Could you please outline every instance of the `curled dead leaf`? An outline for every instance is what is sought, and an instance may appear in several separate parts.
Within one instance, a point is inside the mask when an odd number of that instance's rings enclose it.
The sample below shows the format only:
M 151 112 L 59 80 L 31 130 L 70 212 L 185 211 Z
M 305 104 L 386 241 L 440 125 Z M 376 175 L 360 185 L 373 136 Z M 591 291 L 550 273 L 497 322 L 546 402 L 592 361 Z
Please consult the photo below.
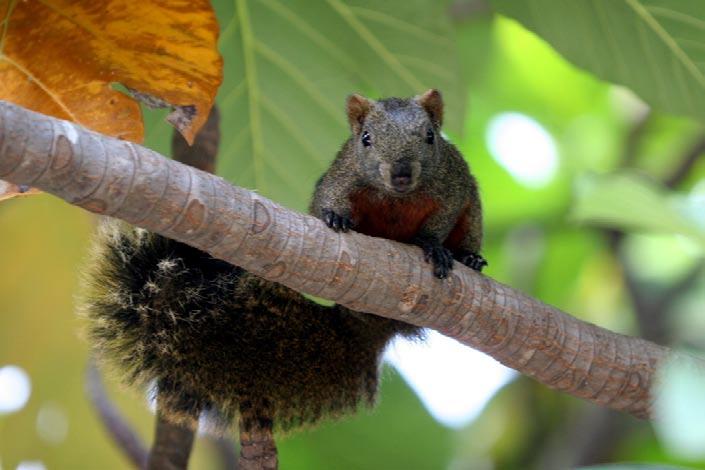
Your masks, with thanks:
M 36 188 L 32 188 L 25 185 L 16 185 L 12 183 L 7 182 L 3 180 L 0 180 L 0 201 L 2 201 L 19 196 L 24 196 L 41 193 L 41 191 L 37 190 Z
M 176 110 L 170 119 L 189 142 L 206 120 L 222 78 L 222 60 L 217 50 L 218 25 L 209 0 L 178 0 L 147 2 L 134 0 L 107 0 L 100 2 L 85 0 L 0 0 L 0 97 L 36 111 L 73 121 L 103 133 L 137 142 L 142 142 L 144 132 L 139 104 L 128 96 L 114 89 L 112 84 L 119 83 Z

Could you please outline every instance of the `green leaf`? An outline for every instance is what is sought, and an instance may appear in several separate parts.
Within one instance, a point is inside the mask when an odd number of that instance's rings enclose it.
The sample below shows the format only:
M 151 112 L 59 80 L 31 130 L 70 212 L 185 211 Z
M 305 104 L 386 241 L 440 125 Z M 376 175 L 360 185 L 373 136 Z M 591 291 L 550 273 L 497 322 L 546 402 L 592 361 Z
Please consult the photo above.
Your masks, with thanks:
M 702 199 L 671 194 L 664 189 L 645 179 L 631 173 L 624 173 L 602 176 L 586 176 L 579 183 L 575 203 L 571 214 L 573 219 L 579 222 L 588 222 L 606 226 L 629 230 L 641 230 L 686 235 L 705 249 L 705 220 L 702 215 L 705 211 L 705 204 Z
M 316 181 L 349 134 L 344 108 L 345 97 L 354 92 L 363 92 L 373 97 L 417 95 L 432 87 L 442 89 L 447 105 L 447 122 L 451 130 L 460 131 L 464 114 L 465 88 L 459 72 L 460 64 L 447 13 L 443 2 L 397 0 L 385 2 L 369 0 L 330 0 L 313 2 L 308 0 L 215 0 L 214 4 L 222 27 L 220 43 L 225 65 L 225 77 L 218 99 L 222 115 L 223 134 L 219 159 L 219 173 L 231 181 L 254 189 L 290 207 L 301 210 L 306 207 Z
M 698 460 L 705 458 L 705 403 L 702 398 L 705 394 L 705 379 L 702 363 L 696 363 L 695 359 L 685 356 L 667 362 L 661 367 L 655 391 L 655 401 L 654 410 L 657 418 L 654 422 L 655 431 L 664 445 L 675 455 L 685 459 Z
M 656 108 L 673 113 L 686 115 L 705 122 L 705 2 L 685 0 L 489 0 L 498 11 L 517 20 L 546 40 L 568 60 L 603 79 L 629 87 Z

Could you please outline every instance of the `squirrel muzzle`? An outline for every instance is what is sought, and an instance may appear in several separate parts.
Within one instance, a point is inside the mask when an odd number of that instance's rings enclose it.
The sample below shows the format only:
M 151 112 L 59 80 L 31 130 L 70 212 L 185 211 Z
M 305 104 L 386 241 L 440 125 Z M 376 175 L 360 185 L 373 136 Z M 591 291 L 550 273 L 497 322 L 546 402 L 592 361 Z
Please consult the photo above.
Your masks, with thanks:
M 417 186 L 421 169 L 419 163 L 406 158 L 403 158 L 391 164 L 382 164 L 380 168 L 387 187 L 394 192 L 400 194 L 405 194 L 414 190 Z

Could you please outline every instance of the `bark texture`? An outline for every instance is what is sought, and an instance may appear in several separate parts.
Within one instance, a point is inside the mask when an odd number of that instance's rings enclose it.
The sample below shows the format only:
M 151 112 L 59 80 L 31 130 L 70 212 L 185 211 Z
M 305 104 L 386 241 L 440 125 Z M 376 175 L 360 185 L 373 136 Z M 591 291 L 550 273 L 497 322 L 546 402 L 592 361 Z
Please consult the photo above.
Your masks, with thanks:
M 188 468 L 188 463 L 195 437 L 195 433 L 189 428 L 173 423 L 162 416 L 159 410 L 159 398 L 157 398 L 157 419 L 155 429 L 155 436 L 147 466 L 147 470 L 184 470 Z
M 253 192 L 232 185 L 218 177 L 165 158 L 144 147 L 91 132 L 69 122 L 38 114 L 8 103 L 0 102 L 0 178 L 14 183 L 32 185 L 89 211 L 114 217 L 193 246 L 272 281 L 279 282 L 298 291 L 329 299 L 350 308 L 436 329 L 557 390 L 643 418 L 651 417 L 651 390 L 658 364 L 669 354 L 670 350 L 639 338 L 623 336 L 582 321 L 460 265 L 443 281 L 434 278 L 431 267 L 424 262 L 419 248 L 355 233 L 335 233 L 315 218 L 288 210 Z

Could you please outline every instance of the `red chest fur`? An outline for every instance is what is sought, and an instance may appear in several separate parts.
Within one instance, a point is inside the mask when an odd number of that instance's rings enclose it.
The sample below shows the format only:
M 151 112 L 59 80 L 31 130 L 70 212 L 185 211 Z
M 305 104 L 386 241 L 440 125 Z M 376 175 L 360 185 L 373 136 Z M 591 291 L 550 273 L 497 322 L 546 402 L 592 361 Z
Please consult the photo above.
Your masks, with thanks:
M 410 242 L 430 215 L 438 209 L 438 203 L 432 198 L 428 196 L 423 196 L 408 198 L 380 197 L 378 193 L 372 190 L 366 189 L 354 193 L 350 199 L 352 206 L 352 218 L 356 225 L 355 230 L 366 235 L 385 238 L 402 242 Z
M 352 218 L 356 225 L 355 230 L 366 235 L 385 238 L 407 243 L 411 241 L 429 217 L 440 208 L 436 200 L 429 196 L 420 196 L 405 198 L 384 197 L 374 190 L 364 189 L 353 194 L 350 198 L 352 209 Z M 466 211 L 463 211 L 444 243 L 445 246 L 452 250 L 458 249 L 468 231 L 468 223 Z

